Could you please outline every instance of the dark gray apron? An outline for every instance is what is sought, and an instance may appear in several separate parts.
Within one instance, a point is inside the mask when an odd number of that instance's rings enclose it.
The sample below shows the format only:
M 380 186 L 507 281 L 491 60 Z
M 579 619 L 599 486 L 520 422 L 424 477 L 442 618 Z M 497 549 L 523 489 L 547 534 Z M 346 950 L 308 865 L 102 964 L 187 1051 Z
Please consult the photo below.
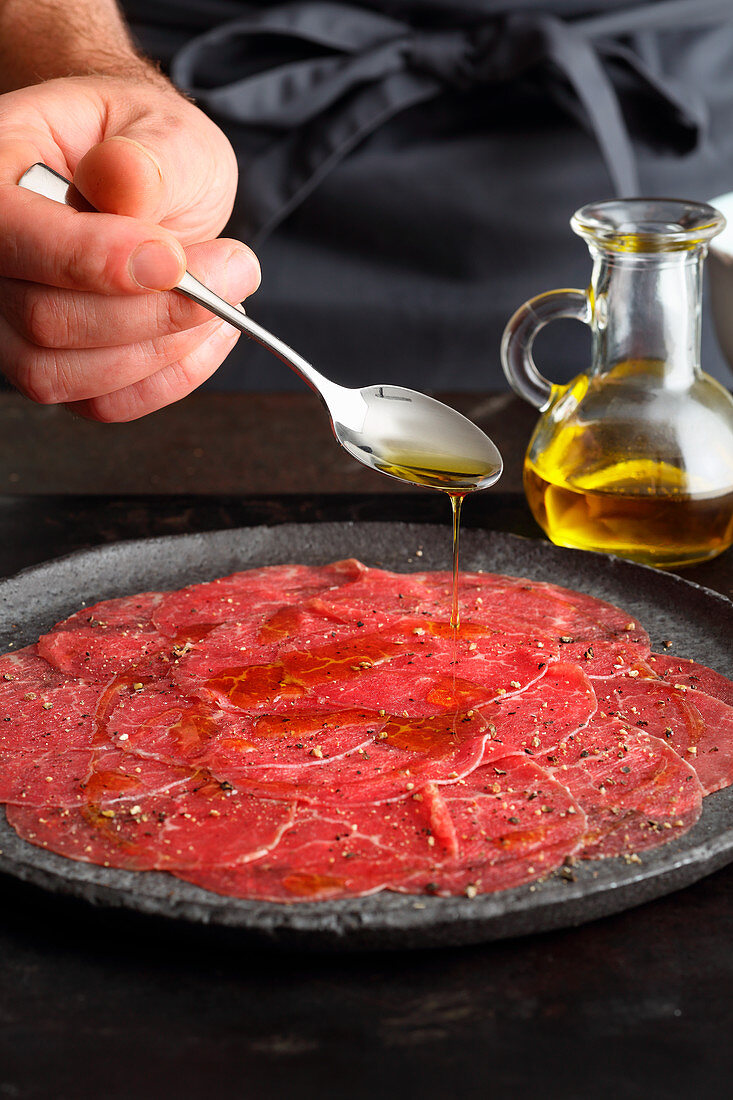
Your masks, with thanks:
M 733 188 L 733 0 L 673 0 L 631 5 L 614 0 L 524 0 L 375 0 L 371 3 L 243 3 L 238 0 L 125 0 L 137 39 L 228 133 L 237 151 L 241 175 L 237 206 L 227 233 L 252 243 L 262 260 L 263 285 L 250 304 L 250 313 L 346 385 L 387 380 L 428 389 L 504 389 L 498 356 L 500 334 L 509 315 L 528 296 L 557 286 L 586 285 L 589 273 L 588 253 L 566 224 L 575 208 L 594 199 L 643 193 L 703 199 Z M 281 365 L 243 339 L 210 384 L 217 388 L 288 388 L 300 385 Z M 584 367 L 588 351 L 582 327 L 562 322 L 539 338 L 537 355 L 550 377 L 567 379 Z M 702 356 L 707 371 L 731 383 L 708 324 Z

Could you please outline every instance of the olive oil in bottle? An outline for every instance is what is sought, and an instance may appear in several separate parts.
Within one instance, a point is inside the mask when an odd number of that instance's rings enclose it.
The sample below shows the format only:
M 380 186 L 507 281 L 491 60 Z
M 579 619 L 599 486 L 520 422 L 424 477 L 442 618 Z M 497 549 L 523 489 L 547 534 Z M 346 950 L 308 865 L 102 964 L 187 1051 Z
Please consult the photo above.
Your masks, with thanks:
M 610 552 L 642 563 L 671 568 L 706 560 L 717 555 L 733 542 L 733 489 L 722 493 L 692 493 L 684 489 L 685 478 L 679 469 L 646 461 L 619 461 L 588 477 L 568 478 L 561 469 L 549 467 L 540 458 L 536 463 L 527 459 L 524 468 L 524 486 L 528 502 L 535 517 L 552 541 L 562 546 Z

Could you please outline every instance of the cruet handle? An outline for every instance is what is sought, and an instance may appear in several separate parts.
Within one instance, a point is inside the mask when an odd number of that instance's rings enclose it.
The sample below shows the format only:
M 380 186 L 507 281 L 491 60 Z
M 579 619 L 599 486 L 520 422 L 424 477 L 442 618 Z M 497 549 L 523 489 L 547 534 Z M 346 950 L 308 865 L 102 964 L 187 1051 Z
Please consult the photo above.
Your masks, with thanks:
M 542 411 L 547 408 L 557 387 L 542 375 L 535 364 L 532 353 L 532 346 L 537 333 L 550 321 L 561 318 L 571 318 L 590 324 L 592 311 L 587 291 L 572 288 L 552 290 L 531 298 L 516 311 L 507 324 L 503 334 L 501 346 L 501 359 L 504 372 L 512 388 L 517 394 Z

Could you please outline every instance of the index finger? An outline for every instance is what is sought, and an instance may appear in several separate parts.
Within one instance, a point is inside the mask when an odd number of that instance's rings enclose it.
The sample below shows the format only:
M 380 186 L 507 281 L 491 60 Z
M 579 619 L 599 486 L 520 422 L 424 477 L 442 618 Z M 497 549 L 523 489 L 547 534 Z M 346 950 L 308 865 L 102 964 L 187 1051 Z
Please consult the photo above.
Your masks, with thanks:
M 138 293 L 142 290 L 168 290 L 179 282 L 186 269 L 185 251 L 173 234 L 162 228 L 126 216 L 98 213 L 83 213 L 19 187 L 18 180 L 33 161 L 24 164 L 17 143 L 10 147 L 0 144 L 0 275 L 62 288 L 108 294 Z M 25 158 L 32 156 L 32 146 L 25 144 Z

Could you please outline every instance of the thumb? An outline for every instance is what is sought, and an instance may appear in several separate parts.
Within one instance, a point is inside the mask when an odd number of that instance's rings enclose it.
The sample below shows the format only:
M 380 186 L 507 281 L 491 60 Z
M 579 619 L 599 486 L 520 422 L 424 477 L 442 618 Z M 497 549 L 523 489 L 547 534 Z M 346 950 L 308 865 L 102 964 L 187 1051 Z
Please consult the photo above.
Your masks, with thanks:
M 78 163 L 74 176 L 74 184 L 89 202 L 101 212 L 123 215 L 155 223 L 160 220 L 165 202 L 166 188 L 160 164 L 152 151 L 135 139 L 117 134 L 92 147 Z

